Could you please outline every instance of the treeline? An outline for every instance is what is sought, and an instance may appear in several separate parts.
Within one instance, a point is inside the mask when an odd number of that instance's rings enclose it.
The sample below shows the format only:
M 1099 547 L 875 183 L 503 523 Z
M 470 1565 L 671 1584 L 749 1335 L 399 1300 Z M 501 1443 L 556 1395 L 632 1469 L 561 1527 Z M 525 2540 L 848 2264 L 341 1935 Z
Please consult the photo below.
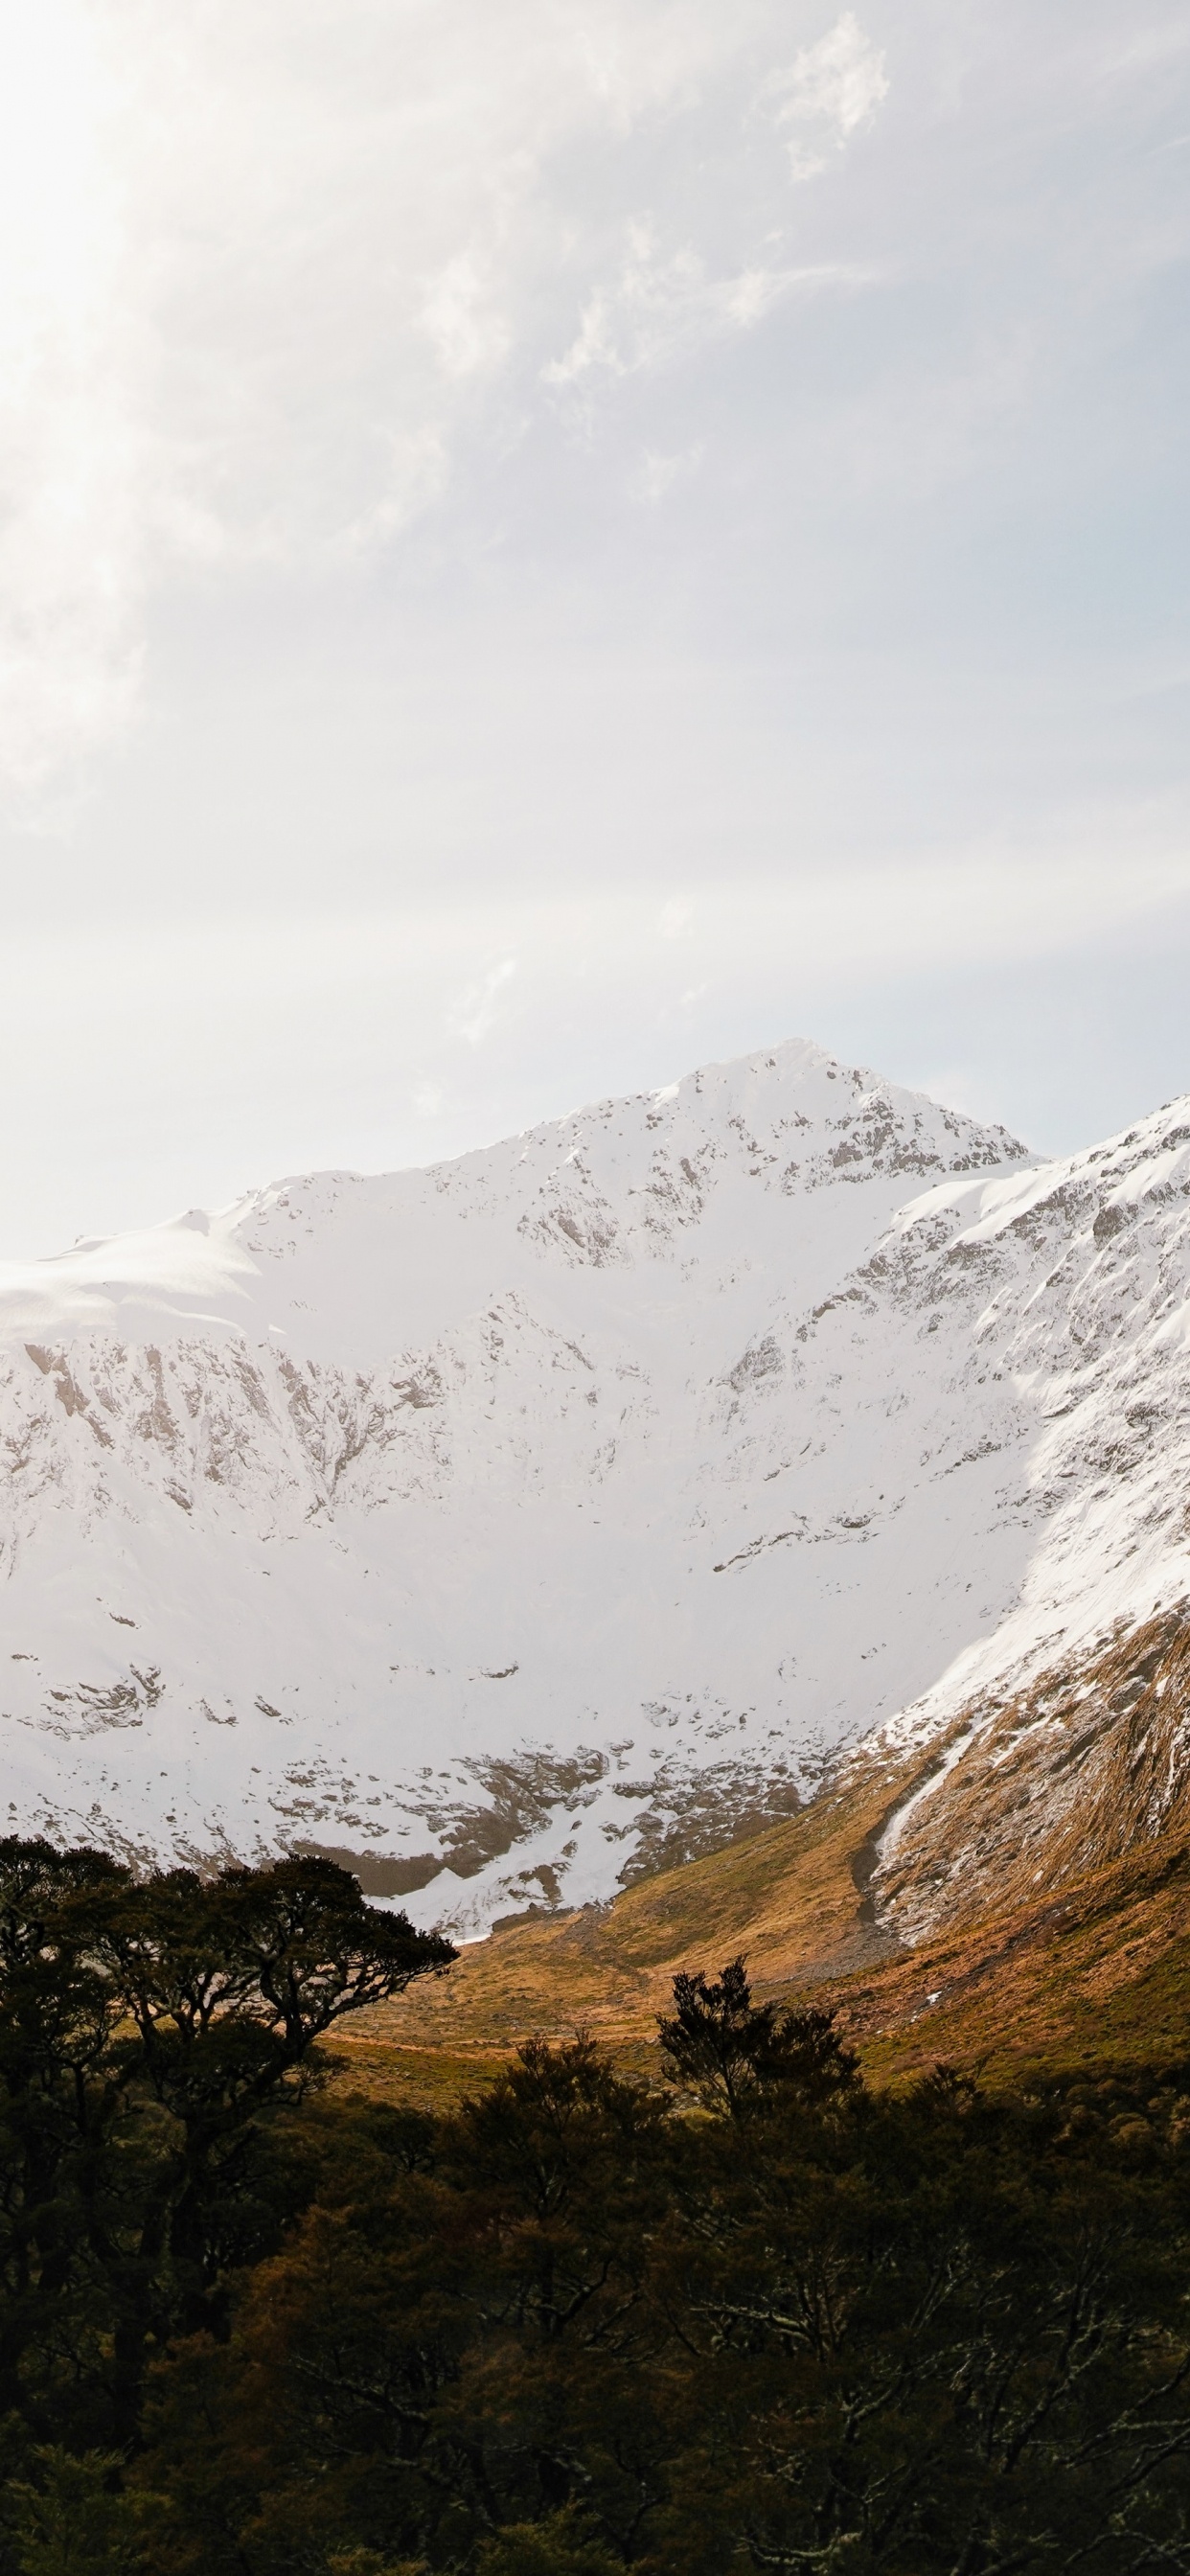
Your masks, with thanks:
M 342 2015 L 449 1962 L 449 1946 L 364 1903 L 354 1880 L 324 1862 L 137 1881 L 100 1855 L 0 1843 L 0 2468 L 0 2576 L 616 2576 L 722 2576 L 757 2568 L 824 2576 L 1008 2576 L 1190 2570 L 1190 2068 L 1044 2084 L 1009 2098 L 945 2069 L 899 2096 L 870 2090 L 828 2014 L 754 2006 L 742 1962 L 679 1981 L 659 2038 L 668 2083 L 627 2082 L 590 2042 L 526 2043 L 506 2073 L 449 2119 L 368 2103 L 325 2085 L 325 2043 Z

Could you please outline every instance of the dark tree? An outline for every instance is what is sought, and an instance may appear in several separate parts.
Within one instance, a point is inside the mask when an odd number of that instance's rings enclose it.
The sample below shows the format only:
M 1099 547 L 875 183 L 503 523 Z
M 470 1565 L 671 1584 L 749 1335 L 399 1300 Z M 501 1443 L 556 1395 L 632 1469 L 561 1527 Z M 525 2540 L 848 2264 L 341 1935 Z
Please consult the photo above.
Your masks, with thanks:
M 317 2083 L 319 2044 L 342 2016 L 444 1961 L 445 1946 L 366 1906 L 355 1883 L 323 1864 L 137 1879 L 105 1856 L 9 1843 L 0 1859 L 0 2576 L 613 2576 L 748 2576 L 1190 2576 L 1190 2063 L 1044 2071 L 994 2092 L 950 2068 L 898 2091 L 867 2088 L 829 2013 L 753 2003 L 743 1960 L 680 1979 L 661 2033 L 670 2070 L 709 2114 L 685 2119 L 654 2082 L 629 2079 L 590 2039 L 528 2041 L 474 2099 L 442 2118 Z
M 737 1955 L 711 1984 L 703 1971 L 678 1975 L 674 1981 L 675 2015 L 658 2019 L 660 2042 L 673 2081 L 694 2092 L 707 2108 L 725 2110 L 738 2119 L 753 2109 L 776 2087 L 817 2109 L 849 2094 L 859 2085 L 858 2058 L 842 2044 L 834 2028 L 835 2013 L 814 2008 L 781 2010 L 776 2004 L 753 2005 L 745 1958 Z
M 260 1869 L 227 1868 L 207 1880 L 182 1869 L 139 1879 L 103 1854 L 11 1839 L 0 1844 L 0 2412 L 16 2412 L 43 2436 L 67 2424 L 102 2442 L 135 2439 L 146 2360 L 176 2332 L 224 2325 L 227 2270 L 260 2232 L 263 2172 L 277 2115 L 307 2088 L 317 2042 L 345 2015 L 391 1995 L 454 1957 L 450 1943 L 364 1901 L 356 1879 L 325 1860 L 284 1860 Z

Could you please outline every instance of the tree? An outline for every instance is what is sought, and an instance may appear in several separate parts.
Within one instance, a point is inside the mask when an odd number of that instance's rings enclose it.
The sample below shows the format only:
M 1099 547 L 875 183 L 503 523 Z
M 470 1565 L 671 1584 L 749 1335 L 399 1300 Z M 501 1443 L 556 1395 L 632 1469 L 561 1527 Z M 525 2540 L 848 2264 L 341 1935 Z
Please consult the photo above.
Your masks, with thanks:
M 58 2447 L 41 2447 L 31 2453 L 32 2478 L 12 2481 L 7 2500 L 14 2521 L 13 2537 L 20 2576 L 142 2576 L 146 2563 L 142 2548 L 148 2523 L 139 2498 L 119 2492 L 121 2464 L 118 2456 L 90 2453 L 77 2458 Z
M 835 2012 L 811 2008 L 782 2010 L 774 2003 L 754 2007 L 743 1955 L 725 1965 L 716 1984 L 709 1983 L 703 1971 L 679 1974 L 674 1980 L 675 2015 L 658 2018 L 660 2040 L 672 2080 L 696 2093 L 705 2106 L 742 2119 L 777 2086 L 818 2110 L 853 2093 L 860 2085 L 858 2058 L 844 2046 L 834 2030 Z
M 123 1886 L 130 1874 L 106 1855 L 84 1849 L 61 1853 L 44 1840 L 0 1840 L 0 2417 L 28 2412 L 33 2378 L 45 2393 L 32 2412 L 37 2430 L 48 2431 L 46 2378 L 56 2371 L 81 2384 L 105 2323 L 94 2295 L 102 2253 L 86 2214 L 100 2173 L 108 2167 L 122 2108 L 122 2090 L 114 2064 L 115 2032 L 124 2005 L 67 1919 L 78 1902 Z
M 197 2336 L 156 2372 L 148 2444 L 133 2474 L 152 2536 L 151 2576 L 598 2576 L 716 2576 L 768 2568 L 802 2576 L 1190 2576 L 1190 2224 L 1177 2125 L 1151 2109 L 1152 2072 L 1083 2132 L 1060 2101 L 990 2096 L 947 2076 L 890 2096 L 831 2081 L 789 2118 L 781 2085 L 750 2121 L 672 2119 L 585 2041 L 554 2051 L 537 2042 L 430 2140 L 392 2137 L 370 2109 L 342 2106 L 357 2148 L 279 2251 L 244 2284 L 226 2343 Z
M 59 2429 L 54 2406 L 65 2404 L 92 2447 L 135 2439 L 147 2355 L 175 2332 L 224 2326 L 228 2266 L 279 2242 L 278 2222 L 263 2210 L 259 2171 L 277 2114 L 307 2090 L 318 2044 L 340 2019 L 449 1964 L 450 1943 L 364 1901 L 356 1879 L 326 1860 L 283 1860 L 262 1869 L 226 1868 L 208 1879 L 182 1869 L 140 1879 L 105 1855 L 10 1839 L 0 1844 L 0 2384 L 0 2409 L 24 2413 L 39 2436 Z M 105 2420 L 99 2350 L 109 2349 Z M 83 2388 L 92 2421 L 76 2421 Z
M 595 2534 L 585 2530 L 581 2518 L 571 2506 L 541 2522 L 509 2525 L 482 2547 L 477 2561 L 479 2576 L 622 2576 L 623 2560 L 611 2556 Z

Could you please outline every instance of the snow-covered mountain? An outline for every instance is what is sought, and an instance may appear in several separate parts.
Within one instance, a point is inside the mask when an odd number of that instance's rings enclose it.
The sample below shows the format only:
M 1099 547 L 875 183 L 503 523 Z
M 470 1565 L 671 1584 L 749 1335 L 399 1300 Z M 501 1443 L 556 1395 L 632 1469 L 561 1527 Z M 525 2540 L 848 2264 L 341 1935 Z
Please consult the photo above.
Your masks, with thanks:
M 1 1689 L 9 1828 L 46 1825 L 144 1853 L 253 1855 L 300 1842 L 363 1856 L 369 1885 L 466 1934 L 530 1901 L 575 1903 L 795 1805 L 834 1746 L 883 1721 L 930 1733 L 968 1696 L 1189 1588 L 1184 1450 L 1190 1425 L 1190 1107 L 1166 1111 L 1096 1152 L 1037 1166 L 1005 1135 L 794 1042 L 651 1094 L 599 1106 L 447 1165 L 373 1179 L 335 1172 L 281 1183 L 226 1209 L 0 1271 Z

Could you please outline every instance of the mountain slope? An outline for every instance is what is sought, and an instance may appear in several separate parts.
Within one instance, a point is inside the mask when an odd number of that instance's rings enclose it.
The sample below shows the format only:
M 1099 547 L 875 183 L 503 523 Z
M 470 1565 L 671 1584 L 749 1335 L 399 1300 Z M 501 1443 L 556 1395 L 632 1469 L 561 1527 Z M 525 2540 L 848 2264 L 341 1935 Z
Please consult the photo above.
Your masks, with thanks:
M 891 1727 L 881 1762 L 941 1739 L 960 1712 L 1186 1590 L 1183 1301 L 1190 1128 L 1168 1111 L 1094 1154 L 1032 1167 L 1011 1139 L 794 1043 L 633 1101 L 612 1102 L 426 1173 L 291 1180 L 229 1209 L 0 1273 L 4 1736 L 11 1823 L 49 1823 L 141 1851 L 255 1852 L 304 1841 L 365 1856 L 368 1884 L 468 1933 L 530 1900 L 576 1904 L 798 1806 L 830 1751 L 875 1724 Z
M 851 1864 L 861 1850 L 846 1803 L 827 1798 L 769 1833 L 648 1881 L 607 1907 L 509 1929 L 465 1951 L 446 1984 L 366 2016 L 341 2045 L 347 2083 L 436 2103 L 474 2090 L 530 2032 L 564 2041 L 580 2024 L 637 2070 L 657 2075 L 656 2016 L 671 2008 L 672 1979 L 679 1970 L 716 1970 L 743 1952 L 757 1998 L 833 2005 L 869 2076 L 881 2082 L 926 2074 L 941 2060 L 995 2082 L 1019 2082 L 1027 2070 L 1087 2070 L 1094 2078 L 1126 2066 L 1187 2068 L 1187 1993 L 1190 1986 L 1190 1833 L 1183 1823 L 1064 1883 L 1060 1891 L 998 1904 L 986 1879 L 951 1917 L 906 1949 L 861 1922 Z
M 1103 1654 L 1047 1672 L 992 1708 L 977 1705 L 923 1743 L 867 1739 L 799 1816 L 628 1890 L 608 1905 L 510 1927 L 465 1953 L 448 1980 L 369 2017 L 348 2052 L 352 2077 L 390 2087 L 396 2048 L 401 2081 L 417 2090 L 464 2089 L 530 2030 L 562 2038 L 578 2024 L 643 2066 L 654 2055 L 657 2014 L 668 2006 L 673 1975 L 745 1954 L 759 1996 L 810 1996 L 837 2006 L 870 2071 L 882 2077 L 926 2071 L 938 2058 L 1015 2074 L 1023 2064 L 1170 2063 L 1186 2057 L 1190 1924 L 1190 1771 L 1182 1752 L 1190 1725 L 1190 1616 L 1184 1606 L 1119 1635 Z

